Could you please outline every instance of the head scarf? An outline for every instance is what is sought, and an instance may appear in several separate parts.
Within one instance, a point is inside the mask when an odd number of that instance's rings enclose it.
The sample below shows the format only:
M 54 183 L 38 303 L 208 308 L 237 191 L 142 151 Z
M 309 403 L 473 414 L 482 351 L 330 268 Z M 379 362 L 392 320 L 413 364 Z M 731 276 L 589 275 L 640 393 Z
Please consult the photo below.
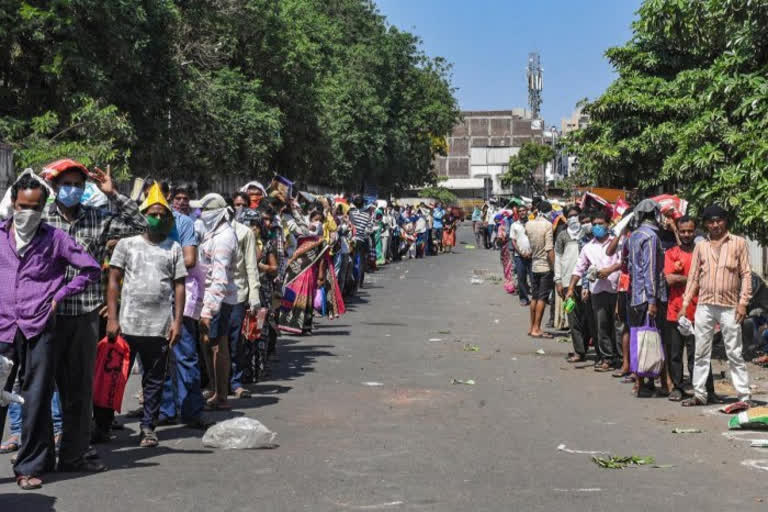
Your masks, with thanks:
M 262 184 L 257 181 L 252 181 L 243 186 L 239 191 L 244 192 L 249 195 L 249 207 L 253 209 L 258 208 L 260 203 L 267 195 L 266 191 Z M 255 188 L 261 191 L 262 197 L 257 199 L 258 198 L 252 198 L 248 191 L 249 188 Z
M 644 199 L 635 207 L 634 211 L 636 219 L 640 220 L 652 216 L 654 221 L 660 226 L 662 223 L 659 204 L 653 199 Z

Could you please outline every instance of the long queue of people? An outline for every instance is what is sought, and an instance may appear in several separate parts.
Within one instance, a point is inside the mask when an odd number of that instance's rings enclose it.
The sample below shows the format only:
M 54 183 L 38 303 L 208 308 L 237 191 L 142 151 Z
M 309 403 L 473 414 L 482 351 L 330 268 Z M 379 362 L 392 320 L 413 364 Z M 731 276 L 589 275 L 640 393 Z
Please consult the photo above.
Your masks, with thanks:
M 310 335 L 316 315 L 333 319 L 345 313 L 345 300 L 363 287 L 366 273 L 393 261 L 452 250 L 458 218 L 439 204 L 404 207 L 356 196 L 351 199 L 297 192 L 289 180 L 277 176 L 267 188 L 252 181 L 228 198 L 212 192 L 196 200 L 193 186 L 149 181 L 133 199 L 119 192 L 109 173 L 66 159 L 46 165 L 39 175 L 25 171 L 10 188 L 7 219 L 0 224 L 0 355 L 14 364 L 4 390 L 19 395 L 0 394 L 0 434 L 8 419 L 10 435 L 0 447 L 2 453 L 17 452 L 12 460 L 18 486 L 25 490 L 41 488 L 43 475 L 50 472 L 99 472 L 107 469 L 92 444 L 109 442 L 122 424 L 115 419 L 115 408 L 94 398 L 94 367 L 101 350 L 117 351 L 124 346 L 131 366 L 141 367 L 140 409 L 128 412 L 140 423 L 140 447 L 158 446 L 157 426 L 177 423 L 203 430 L 213 424 L 205 411 L 230 410 L 230 397 L 249 398 L 247 384 L 271 378 L 271 364 L 278 360 L 278 334 Z M 84 200 L 92 184 L 104 200 L 98 207 Z M 109 401 L 122 391 L 122 386 L 106 383 Z M 6 400 L 7 396 L 20 396 L 24 405 Z
M 585 363 L 593 346 L 595 372 L 609 372 L 616 378 L 633 385 L 636 397 L 666 397 L 685 406 L 699 406 L 723 401 L 715 392 L 710 362 L 714 338 L 722 339 L 729 365 L 731 381 L 742 409 L 753 405 L 743 347 L 752 350 L 759 344 L 752 341 L 765 331 L 764 282 L 751 272 L 747 240 L 728 231 L 729 212 L 717 204 L 702 209 L 697 219 L 673 208 L 662 208 L 658 201 L 648 198 L 619 215 L 613 208 L 597 206 L 585 211 L 577 204 L 568 205 L 554 213 L 551 203 L 543 199 L 502 210 L 495 222 L 507 292 L 518 294 L 521 306 L 530 308 L 529 337 L 552 338 L 554 333 L 542 328 L 542 318 L 551 303 L 562 315 L 572 337 L 573 351 L 567 359 L 570 364 Z M 657 362 L 660 375 L 638 373 L 638 351 L 642 352 L 645 339 L 641 333 L 650 329 L 659 336 L 663 349 Z

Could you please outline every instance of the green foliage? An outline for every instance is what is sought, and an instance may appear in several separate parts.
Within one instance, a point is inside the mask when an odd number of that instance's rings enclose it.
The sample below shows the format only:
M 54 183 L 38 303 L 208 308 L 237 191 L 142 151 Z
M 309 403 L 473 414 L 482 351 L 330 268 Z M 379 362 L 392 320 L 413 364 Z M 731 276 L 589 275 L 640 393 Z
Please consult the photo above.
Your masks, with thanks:
M 715 201 L 738 213 L 734 228 L 761 241 L 768 241 L 768 133 L 768 3 L 764 0 L 646 0 L 639 9 L 632 40 L 622 47 L 608 49 L 606 54 L 620 76 L 603 94 L 584 109 L 591 117 L 591 125 L 570 137 L 569 146 L 579 157 L 581 180 L 604 186 L 638 187 L 641 192 L 651 193 L 660 190 L 681 194 L 690 200 L 695 210 Z
M 514 184 L 529 184 L 535 192 L 541 192 L 543 184 L 535 178 L 535 173 L 536 169 L 550 161 L 554 158 L 555 153 L 551 146 L 541 144 L 533 141 L 530 141 L 523 144 L 518 153 L 510 157 L 508 169 L 506 173 L 501 176 L 501 181 L 504 188 Z
M 372 184 L 384 193 L 435 182 L 431 161 L 441 148 L 435 141 L 451 130 L 459 112 L 450 81 L 450 66 L 441 58 L 427 58 L 417 37 L 389 26 L 371 0 L 161 0 L 137 3 L 126 0 L 58 0 L 54 2 L 0 0 L 0 138 L 23 151 L 15 160 L 21 165 L 34 165 L 66 155 L 83 155 L 99 165 L 111 164 L 133 174 L 204 181 L 212 174 L 230 174 L 266 178 L 275 171 L 297 180 L 357 191 Z M 81 112 L 87 100 L 94 104 L 92 113 Z M 89 122 L 77 121 L 86 114 Z
M 419 197 L 426 198 L 430 198 L 438 200 L 445 205 L 455 205 L 458 201 L 458 197 L 450 190 L 441 186 L 422 188 L 419 192 Z

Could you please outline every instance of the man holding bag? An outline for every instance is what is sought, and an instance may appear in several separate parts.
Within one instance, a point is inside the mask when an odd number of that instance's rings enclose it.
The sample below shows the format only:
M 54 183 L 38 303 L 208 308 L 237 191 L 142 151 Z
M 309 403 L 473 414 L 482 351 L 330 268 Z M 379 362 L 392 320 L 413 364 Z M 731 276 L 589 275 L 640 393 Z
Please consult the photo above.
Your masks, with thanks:
M 638 204 L 634 211 L 639 227 L 633 231 L 629 238 L 627 259 L 630 281 L 628 320 L 630 331 L 637 331 L 642 328 L 655 328 L 659 341 L 663 328 L 663 323 L 666 316 L 667 288 L 663 273 L 665 254 L 660 242 L 658 225 L 659 207 L 657 202 L 651 199 L 645 199 Z M 657 392 L 654 388 L 654 375 L 644 375 L 650 378 L 644 386 L 643 370 L 638 372 L 638 397 L 647 397 L 655 395 L 668 396 L 669 392 L 663 352 L 659 350 L 658 355 L 660 365 L 661 383 L 662 389 Z M 641 342 L 636 336 L 631 342 L 636 344 L 635 353 L 647 354 L 648 347 L 642 347 Z M 653 362 L 643 358 L 645 363 Z M 642 340 L 648 340 L 647 336 Z
M 689 275 L 678 320 L 682 318 L 695 296 L 699 296 L 695 317 L 695 356 L 693 380 L 694 397 L 682 402 L 682 406 L 699 406 L 708 404 L 706 385 L 709 373 L 715 325 L 719 323 L 730 367 L 732 385 L 738 393 L 739 400 L 750 403 L 751 395 L 747 370 L 742 354 L 741 322 L 745 319 L 751 294 L 751 271 L 747 245 L 744 238 L 733 235 L 728 232 L 727 210 L 713 204 L 702 211 L 702 218 L 708 233 L 708 238 L 698 243 L 694 248 Z

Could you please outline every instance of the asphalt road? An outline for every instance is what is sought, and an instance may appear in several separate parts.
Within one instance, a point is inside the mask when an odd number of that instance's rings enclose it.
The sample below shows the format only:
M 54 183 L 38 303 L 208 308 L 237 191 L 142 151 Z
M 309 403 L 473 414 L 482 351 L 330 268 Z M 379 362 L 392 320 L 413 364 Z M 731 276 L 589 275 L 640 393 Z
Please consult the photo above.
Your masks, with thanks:
M 282 338 L 282 358 L 275 380 L 254 386 L 254 398 L 238 402 L 234 415 L 253 416 L 278 433 L 279 447 L 273 450 L 223 451 L 204 448 L 196 432 L 175 426 L 159 429 L 161 446 L 155 450 L 138 448 L 137 423 L 131 419 L 113 444 L 99 447 L 111 470 L 97 475 L 51 475 L 39 495 L 17 491 L 9 464 L 0 463 L 0 511 L 254 511 L 331 511 L 382 510 L 441 511 L 742 510 L 765 509 L 768 492 L 760 483 L 766 474 L 743 461 L 768 459 L 768 454 L 725 436 L 728 417 L 709 409 L 688 410 L 662 399 L 633 399 L 629 387 L 608 376 L 564 363 L 569 344 L 527 338 L 527 312 L 496 283 L 469 284 L 474 272 L 500 274 L 498 252 L 458 247 L 458 253 L 391 265 L 370 277 L 369 284 L 342 319 L 322 322 L 311 338 Z M 570 450 L 606 451 L 616 455 L 655 456 L 658 467 L 646 466 L 621 470 L 601 469 L 585 454 L 557 450 L 562 443 Z M 673 435 L 673 427 L 700 427 L 702 434 Z M 129 407 L 134 408 L 135 376 L 127 393 Z M 475 380 L 475 385 L 452 384 L 452 379 Z M 459 240 L 469 241 L 470 233 L 465 227 Z M 479 351 L 465 351 L 466 344 L 477 345 Z

